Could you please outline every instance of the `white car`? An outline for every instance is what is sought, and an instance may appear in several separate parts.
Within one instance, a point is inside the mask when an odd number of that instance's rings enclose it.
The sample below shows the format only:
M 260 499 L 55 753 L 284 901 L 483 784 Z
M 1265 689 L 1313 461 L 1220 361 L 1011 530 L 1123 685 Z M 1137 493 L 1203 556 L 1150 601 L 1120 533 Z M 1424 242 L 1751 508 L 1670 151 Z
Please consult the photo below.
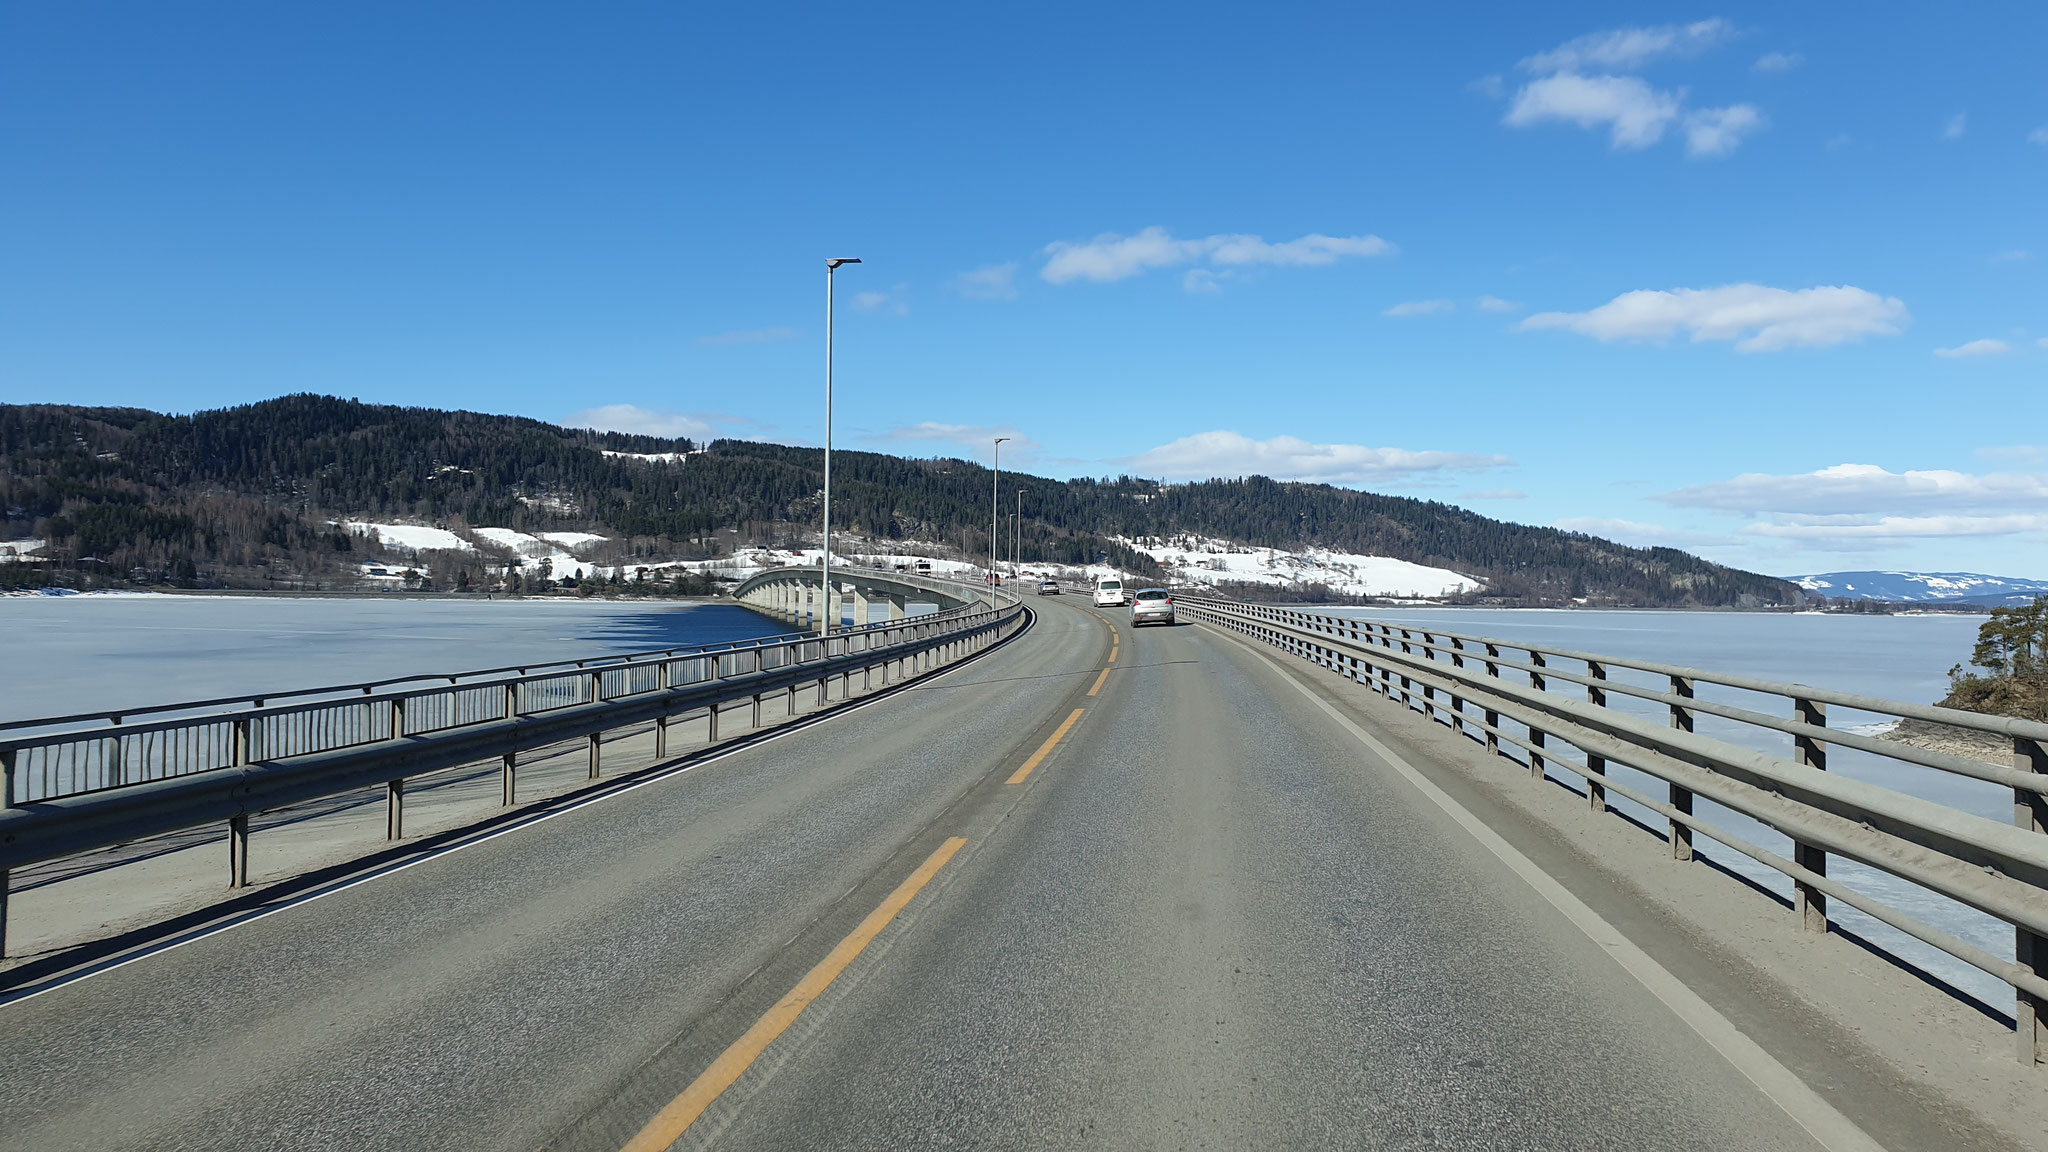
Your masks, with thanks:
M 1171 627 L 1175 622 L 1175 613 L 1170 593 L 1163 589 L 1153 588 L 1138 591 L 1132 600 L 1132 627 L 1149 622 L 1163 623 Z
M 1096 581 L 1093 594 L 1093 604 L 1098 607 L 1123 606 L 1127 601 L 1122 581 L 1115 577 L 1103 577 Z

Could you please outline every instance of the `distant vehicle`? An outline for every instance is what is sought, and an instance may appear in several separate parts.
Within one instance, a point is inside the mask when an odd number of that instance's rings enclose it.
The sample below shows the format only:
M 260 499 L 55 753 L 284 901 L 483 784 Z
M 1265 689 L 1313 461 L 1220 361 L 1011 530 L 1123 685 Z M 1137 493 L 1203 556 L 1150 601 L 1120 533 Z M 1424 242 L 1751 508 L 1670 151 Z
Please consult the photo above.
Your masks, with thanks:
M 1060 594 L 1060 588 L 1056 580 L 1047 579 L 1040 582 L 1038 589 L 1038 595 L 1056 595 Z
M 1095 584 L 1093 596 L 1093 604 L 1098 607 L 1113 606 L 1123 606 L 1127 601 L 1122 581 L 1118 577 L 1106 576 L 1098 579 Z
M 932 565 L 930 560 L 920 558 L 915 563 L 915 570 L 918 574 L 929 575 L 932 571 Z
M 1175 623 L 1175 613 L 1170 593 L 1164 589 L 1152 588 L 1138 591 L 1132 601 L 1132 617 L 1133 627 L 1150 622 L 1164 623 L 1170 626 Z

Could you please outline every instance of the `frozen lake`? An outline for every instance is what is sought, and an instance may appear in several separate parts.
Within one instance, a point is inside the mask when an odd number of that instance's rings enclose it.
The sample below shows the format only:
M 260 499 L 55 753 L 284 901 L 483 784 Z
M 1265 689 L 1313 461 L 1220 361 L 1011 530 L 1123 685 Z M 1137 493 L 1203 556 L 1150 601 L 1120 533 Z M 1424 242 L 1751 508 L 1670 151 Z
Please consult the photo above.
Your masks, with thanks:
M 351 683 L 411 674 L 455 673 L 491 667 L 750 639 L 785 631 L 769 618 L 737 605 L 588 600 L 504 599 L 315 598 L 153 595 L 0 597 L 0 721 Z

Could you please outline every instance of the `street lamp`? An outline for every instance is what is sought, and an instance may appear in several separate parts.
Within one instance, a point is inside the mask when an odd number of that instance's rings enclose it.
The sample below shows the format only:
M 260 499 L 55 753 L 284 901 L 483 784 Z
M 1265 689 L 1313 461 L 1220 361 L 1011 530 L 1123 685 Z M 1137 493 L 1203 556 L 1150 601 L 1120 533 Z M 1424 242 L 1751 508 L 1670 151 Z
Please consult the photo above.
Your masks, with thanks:
M 839 610 L 830 576 L 831 517 L 830 512 L 831 488 L 831 459 L 833 416 L 833 301 L 834 272 L 842 265 L 862 263 L 859 258 L 830 258 L 826 261 L 827 275 L 827 329 L 826 402 L 823 501 L 823 546 L 821 554 L 821 580 L 823 596 L 821 603 L 820 635 L 829 635 L 837 621 Z
M 1021 570 L 1021 498 L 1024 490 L 1020 488 L 1016 492 L 1016 510 L 1013 520 L 1013 549 L 1012 556 L 1013 577 Z
M 994 605 L 993 589 L 996 576 L 999 546 L 999 520 L 1000 444 L 1010 439 L 1009 437 L 996 437 L 994 441 L 994 456 L 992 486 L 991 517 L 991 562 L 989 571 L 990 605 Z

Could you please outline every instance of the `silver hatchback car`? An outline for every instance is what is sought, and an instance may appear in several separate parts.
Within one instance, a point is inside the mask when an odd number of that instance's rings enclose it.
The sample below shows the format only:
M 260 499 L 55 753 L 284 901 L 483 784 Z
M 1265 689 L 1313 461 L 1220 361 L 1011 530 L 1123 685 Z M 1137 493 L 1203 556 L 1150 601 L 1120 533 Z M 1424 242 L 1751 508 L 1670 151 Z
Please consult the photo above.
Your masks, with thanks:
M 1171 625 L 1175 624 L 1175 613 L 1170 593 L 1163 589 L 1152 588 L 1137 591 L 1132 602 L 1132 626 L 1155 622 Z

